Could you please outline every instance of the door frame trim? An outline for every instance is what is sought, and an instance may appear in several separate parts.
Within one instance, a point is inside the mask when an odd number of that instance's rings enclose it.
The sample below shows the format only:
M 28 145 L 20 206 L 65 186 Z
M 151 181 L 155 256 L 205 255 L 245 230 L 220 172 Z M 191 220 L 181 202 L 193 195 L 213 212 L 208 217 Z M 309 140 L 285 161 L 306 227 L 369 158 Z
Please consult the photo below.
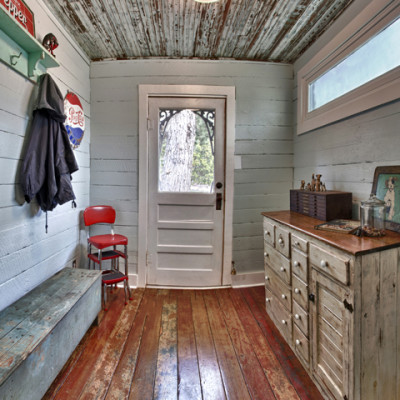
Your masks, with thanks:
M 148 150 L 148 139 L 147 122 L 149 99 L 151 97 L 203 97 L 222 98 L 226 100 L 225 151 L 225 201 L 224 232 L 223 237 L 224 241 L 222 271 L 222 286 L 231 286 L 232 282 L 231 275 L 232 251 L 233 216 L 234 170 L 235 119 L 235 87 L 227 86 L 185 85 L 139 85 L 139 155 L 138 166 L 139 178 L 138 211 L 138 287 L 146 287 L 147 240 L 148 230 L 148 163 L 149 159 Z

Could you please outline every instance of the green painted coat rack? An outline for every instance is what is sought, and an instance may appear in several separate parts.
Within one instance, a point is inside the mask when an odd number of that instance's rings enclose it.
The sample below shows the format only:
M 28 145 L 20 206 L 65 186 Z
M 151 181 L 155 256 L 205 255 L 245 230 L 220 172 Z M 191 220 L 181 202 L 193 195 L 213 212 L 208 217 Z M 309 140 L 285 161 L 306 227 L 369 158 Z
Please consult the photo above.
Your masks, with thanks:
M 4 9 L 0 7 L 0 60 L 14 70 L 31 80 L 36 82 L 39 75 L 43 74 L 49 68 L 58 67 L 59 63 L 33 36 L 21 27 Z

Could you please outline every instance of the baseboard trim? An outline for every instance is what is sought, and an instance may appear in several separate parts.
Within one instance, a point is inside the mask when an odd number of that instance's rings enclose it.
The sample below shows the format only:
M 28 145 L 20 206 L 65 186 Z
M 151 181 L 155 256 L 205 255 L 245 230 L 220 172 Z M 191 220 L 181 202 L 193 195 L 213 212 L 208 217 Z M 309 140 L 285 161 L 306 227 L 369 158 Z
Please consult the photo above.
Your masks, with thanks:
M 264 271 L 255 271 L 257 272 L 252 272 L 233 275 L 232 276 L 232 287 L 235 288 L 247 287 L 256 286 L 262 286 L 265 284 L 265 280 Z
M 231 276 L 232 280 L 232 287 L 235 288 L 247 287 L 256 286 L 263 286 L 265 283 L 264 271 L 257 271 L 255 272 L 243 273 Z M 129 286 L 132 288 L 138 288 L 138 274 L 129 274 Z M 222 286 L 218 287 L 191 287 L 185 289 L 210 289 L 225 288 L 230 286 Z M 182 289 L 182 287 L 166 286 L 163 287 L 159 286 L 155 286 L 147 285 L 145 286 L 151 288 L 151 287 L 155 288 Z

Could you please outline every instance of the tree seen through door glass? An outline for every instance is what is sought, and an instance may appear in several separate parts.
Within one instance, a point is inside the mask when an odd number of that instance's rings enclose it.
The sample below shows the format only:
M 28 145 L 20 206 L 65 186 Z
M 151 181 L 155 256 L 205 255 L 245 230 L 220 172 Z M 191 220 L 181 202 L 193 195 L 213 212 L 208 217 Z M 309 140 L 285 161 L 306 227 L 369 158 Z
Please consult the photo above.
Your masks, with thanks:
M 159 182 L 158 186 L 159 192 L 198 192 L 213 193 L 214 189 L 214 132 L 215 110 L 183 109 L 184 110 L 162 109 L 159 114 Z

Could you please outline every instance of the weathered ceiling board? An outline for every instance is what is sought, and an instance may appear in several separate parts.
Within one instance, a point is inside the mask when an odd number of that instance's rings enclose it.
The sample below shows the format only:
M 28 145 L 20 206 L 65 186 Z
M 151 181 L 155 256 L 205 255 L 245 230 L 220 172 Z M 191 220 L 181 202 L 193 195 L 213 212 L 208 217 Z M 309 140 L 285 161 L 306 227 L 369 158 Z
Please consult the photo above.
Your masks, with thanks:
M 76 40 L 91 60 L 159 57 L 178 58 L 219 59 L 223 58 L 293 63 L 331 24 L 354 0 L 222 0 L 211 4 L 198 3 L 193 0 L 44 0 L 44 2 Z

